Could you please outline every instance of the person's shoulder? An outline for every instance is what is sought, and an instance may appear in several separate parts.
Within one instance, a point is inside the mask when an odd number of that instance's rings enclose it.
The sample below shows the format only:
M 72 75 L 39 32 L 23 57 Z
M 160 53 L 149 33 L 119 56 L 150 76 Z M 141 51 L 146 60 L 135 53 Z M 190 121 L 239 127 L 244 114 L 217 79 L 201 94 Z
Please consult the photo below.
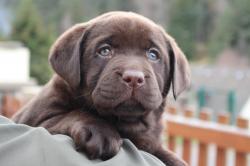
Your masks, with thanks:
M 108 160 L 104 161 L 99 159 L 95 160 L 89 160 L 83 152 L 79 152 L 75 150 L 75 146 L 73 140 L 69 137 L 65 135 L 54 135 L 50 134 L 47 130 L 41 127 L 32 127 L 22 124 L 16 124 L 12 121 L 0 115 L 0 135 L 2 136 L 0 140 L 0 144 L 4 145 L 5 151 L 9 153 L 5 156 L 0 156 L 0 165 L 4 165 L 7 166 L 9 160 L 8 156 L 14 156 L 16 162 L 10 166 L 21 165 L 37 165 L 41 164 L 45 166 L 48 165 L 61 166 L 72 165 L 72 164 L 76 166 L 81 165 L 92 166 L 96 165 L 101 166 L 107 166 L 105 165 L 114 166 L 118 165 L 121 166 L 165 166 L 162 162 L 154 156 L 146 152 L 139 150 L 130 140 L 126 139 L 123 140 L 123 144 L 120 150 L 117 155 Z M 28 156 L 33 156 L 32 161 L 29 161 L 30 157 Z
M 0 116 L 0 125 L 3 124 L 14 124 L 14 122 L 7 118 L 1 115 Z

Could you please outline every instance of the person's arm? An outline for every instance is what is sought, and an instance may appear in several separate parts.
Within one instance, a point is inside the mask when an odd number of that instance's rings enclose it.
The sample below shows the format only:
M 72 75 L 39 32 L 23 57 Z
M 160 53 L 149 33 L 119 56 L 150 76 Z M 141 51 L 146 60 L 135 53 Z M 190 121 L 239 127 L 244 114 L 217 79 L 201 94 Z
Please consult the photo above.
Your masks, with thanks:
M 0 116 L 0 165 L 9 166 L 76 166 L 92 166 L 96 165 L 101 166 L 118 166 L 165 166 L 160 160 L 148 153 L 139 150 L 128 140 L 124 140 L 122 147 L 118 154 L 112 158 L 106 161 L 96 160 L 90 160 L 82 153 L 76 151 L 74 147 L 74 143 L 70 137 L 63 135 L 52 135 L 43 128 L 39 127 L 35 128 L 20 124 L 16 124 L 4 117 Z

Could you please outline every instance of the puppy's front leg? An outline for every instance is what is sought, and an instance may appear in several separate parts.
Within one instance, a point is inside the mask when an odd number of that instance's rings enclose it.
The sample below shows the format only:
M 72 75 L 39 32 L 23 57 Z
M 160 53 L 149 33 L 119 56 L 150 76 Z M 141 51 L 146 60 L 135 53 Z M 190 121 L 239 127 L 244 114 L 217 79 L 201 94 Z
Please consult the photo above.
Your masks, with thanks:
M 154 154 L 157 157 L 167 166 L 188 166 L 187 163 L 186 163 L 182 160 L 177 157 L 176 154 L 175 154 L 172 152 L 168 150 L 164 150 L 164 149 L 160 147 L 160 148 L 155 151 Z
M 114 127 L 109 124 L 105 121 L 88 112 L 86 112 L 79 110 L 75 110 L 66 114 L 60 115 L 56 117 L 51 118 L 44 122 L 39 125 L 48 129 L 50 133 L 57 134 L 65 134 L 70 136 L 74 140 L 77 150 L 85 152 L 87 156 L 91 159 L 101 158 L 101 159 L 105 160 L 110 158 L 117 154 L 121 146 L 122 142 L 119 134 Z
M 135 137 L 133 138 L 133 142 L 137 147 L 138 148 L 152 154 L 158 158 L 167 166 L 188 166 L 187 163 L 179 158 L 172 152 L 168 150 L 164 150 L 161 145 L 159 140 L 154 139 L 148 135 L 143 135 L 145 136 L 140 135 L 142 136 Z

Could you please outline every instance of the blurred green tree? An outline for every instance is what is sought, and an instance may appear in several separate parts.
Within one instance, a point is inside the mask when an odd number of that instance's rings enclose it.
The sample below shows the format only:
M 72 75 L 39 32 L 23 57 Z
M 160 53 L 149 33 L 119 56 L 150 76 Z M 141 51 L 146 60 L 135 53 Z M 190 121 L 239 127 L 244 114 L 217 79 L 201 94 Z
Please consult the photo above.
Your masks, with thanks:
M 186 1 L 182 0 L 169 0 L 169 10 L 168 14 L 170 15 L 167 31 L 174 37 L 182 49 L 189 59 L 194 59 L 198 57 L 201 52 L 198 47 L 202 45 L 204 49 L 207 42 L 207 40 L 210 34 L 212 24 L 211 23 L 213 19 L 212 16 L 212 1 L 206 0 L 190 0 Z M 204 51 L 202 49 L 202 54 Z
M 192 59 L 195 54 L 195 49 L 196 29 L 197 15 L 197 5 L 196 0 L 188 0 L 190 1 L 182 0 L 171 0 L 170 3 L 171 8 L 169 10 L 170 17 L 169 24 L 167 30 L 176 40 L 189 59 Z
M 20 2 L 20 6 L 17 11 L 16 17 L 13 23 L 13 27 L 11 35 L 12 39 L 20 41 L 26 46 L 30 49 L 31 55 L 31 64 L 30 68 L 32 77 L 36 78 L 39 84 L 43 84 L 47 82 L 51 76 L 51 71 L 47 59 L 50 46 L 55 36 L 51 32 L 49 26 L 43 24 L 43 22 L 37 11 L 36 7 L 31 0 L 24 0 Z
M 3 34 L 1 32 L 0 35 L 0 41 L 6 40 L 5 39 L 5 38 Z
M 250 10 L 249 5 L 250 7 L 250 1 L 248 0 L 238 0 L 236 1 L 230 0 L 228 5 L 223 14 L 219 17 L 213 32 L 210 39 L 209 49 L 211 53 L 211 54 L 216 55 L 224 49 L 227 48 L 232 48 L 237 50 L 243 55 L 248 55 L 250 58 L 250 46 L 249 48 L 250 42 Z
M 42 17 L 46 24 L 50 24 L 57 35 L 62 33 L 71 26 L 76 23 L 88 21 L 88 20 L 93 18 L 105 12 L 117 10 L 130 10 L 128 11 L 134 10 L 135 6 L 133 0 L 77 0 L 59 0 L 61 1 L 55 0 L 37 0 L 32 2 L 36 4 L 36 5 Z M 55 11 L 55 7 L 56 5 L 56 9 Z

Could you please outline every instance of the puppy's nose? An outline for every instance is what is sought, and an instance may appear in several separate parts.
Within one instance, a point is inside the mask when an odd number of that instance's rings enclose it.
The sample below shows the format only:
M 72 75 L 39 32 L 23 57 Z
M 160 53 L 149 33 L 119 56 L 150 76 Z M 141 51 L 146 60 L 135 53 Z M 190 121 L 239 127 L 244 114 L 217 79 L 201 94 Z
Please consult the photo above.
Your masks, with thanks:
M 135 70 L 126 70 L 122 75 L 122 77 L 123 81 L 131 87 L 133 88 L 137 88 L 143 85 L 144 85 L 145 81 L 144 75 L 143 72 Z

